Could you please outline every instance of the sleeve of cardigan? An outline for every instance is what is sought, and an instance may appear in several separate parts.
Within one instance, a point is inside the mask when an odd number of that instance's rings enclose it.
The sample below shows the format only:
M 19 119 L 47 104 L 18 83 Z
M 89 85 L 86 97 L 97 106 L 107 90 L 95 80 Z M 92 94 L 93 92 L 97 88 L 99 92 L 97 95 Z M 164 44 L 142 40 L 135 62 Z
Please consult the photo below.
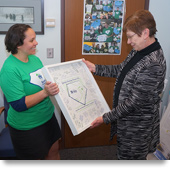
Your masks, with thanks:
M 117 77 L 118 74 L 121 68 L 121 65 L 95 65 L 96 67 L 96 72 L 93 74 L 95 75 L 107 77 Z
M 147 109 L 145 110 L 152 111 L 153 109 L 153 105 L 156 105 L 160 100 L 160 96 L 159 96 L 162 92 L 164 85 L 164 80 L 165 74 L 163 71 L 162 67 L 158 64 L 153 64 L 148 67 L 142 70 L 138 73 L 137 78 L 129 96 L 129 97 L 124 100 L 124 102 L 120 103 L 119 103 L 117 107 L 112 109 L 110 112 L 104 114 L 103 117 L 104 123 L 108 124 L 117 120 L 120 118 L 124 117 L 130 113 L 136 110 Z
M 93 74 L 96 75 L 106 77 L 112 77 L 117 78 L 117 77 L 119 73 L 122 69 L 124 66 L 128 61 L 131 57 L 132 55 L 133 57 L 135 52 L 136 51 L 132 50 L 124 61 L 118 65 L 97 65 L 97 64 L 95 65 L 96 69 L 96 72 Z

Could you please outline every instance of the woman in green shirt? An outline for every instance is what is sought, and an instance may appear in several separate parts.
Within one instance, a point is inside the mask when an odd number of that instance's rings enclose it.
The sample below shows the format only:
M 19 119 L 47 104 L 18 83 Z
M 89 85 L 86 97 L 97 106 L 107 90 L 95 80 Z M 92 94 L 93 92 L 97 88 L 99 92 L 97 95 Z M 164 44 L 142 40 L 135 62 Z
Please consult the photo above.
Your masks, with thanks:
M 108 20 L 107 22 L 106 20 L 103 30 L 103 34 L 106 34 L 107 36 L 106 42 L 112 42 L 113 40 L 113 28 L 109 26 Z
M 60 158 L 58 150 L 59 146 L 59 140 L 61 137 L 61 132 L 57 121 L 54 114 L 54 107 L 49 97 L 55 95 L 59 93 L 59 89 L 56 83 L 52 83 L 45 80 L 41 71 L 43 65 L 39 58 L 34 55 L 36 52 L 36 47 L 38 44 L 36 40 L 36 35 L 33 29 L 29 25 L 21 24 L 14 24 L 8 31 L 5 38 L 5 43 L 7 51 L 12 53 L 11 54 L 4 63 L 0 73 L 0 85 L 3 92 L 6 98 L 10 105 L 7 119 L 9 126 L 11 137 L 14 147 L 18 159 L 26 159 L 24 160 L 32 159 L 58 159 Z

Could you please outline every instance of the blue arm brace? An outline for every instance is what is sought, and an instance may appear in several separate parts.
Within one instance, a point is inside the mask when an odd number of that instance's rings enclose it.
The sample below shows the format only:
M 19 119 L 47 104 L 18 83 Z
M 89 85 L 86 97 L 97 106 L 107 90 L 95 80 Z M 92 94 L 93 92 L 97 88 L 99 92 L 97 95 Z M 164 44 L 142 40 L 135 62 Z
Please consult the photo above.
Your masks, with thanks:
M 13 109 L 19 112 L 26 111 L 28 109 L 25 103 L 25 96 L 20 99 L 15 101 L 9 102 L 10 106 L 11 105 Z

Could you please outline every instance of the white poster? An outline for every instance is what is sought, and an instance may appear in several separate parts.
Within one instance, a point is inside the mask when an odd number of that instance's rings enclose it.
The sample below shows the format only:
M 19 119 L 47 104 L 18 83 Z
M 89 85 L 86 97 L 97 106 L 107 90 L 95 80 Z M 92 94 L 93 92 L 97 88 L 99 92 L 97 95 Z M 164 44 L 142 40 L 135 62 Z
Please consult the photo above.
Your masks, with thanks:
M 105 100 L 92 74 L 82 60 L 72 60 L 74 61 L 65 62 L 57 64 L 45 66 L 42 70 L 46 80 L 57 83 L 59 87 L 60 91 L 57 95 L 54 96 L 57 101 L 60 108 L 65 118 L 68 123 L 73 135 L 77 135 L 82 132 L 86 129 L 90 127 L 91 123 L 98 117 L 103 115 L 105 113 L 111 111 Z

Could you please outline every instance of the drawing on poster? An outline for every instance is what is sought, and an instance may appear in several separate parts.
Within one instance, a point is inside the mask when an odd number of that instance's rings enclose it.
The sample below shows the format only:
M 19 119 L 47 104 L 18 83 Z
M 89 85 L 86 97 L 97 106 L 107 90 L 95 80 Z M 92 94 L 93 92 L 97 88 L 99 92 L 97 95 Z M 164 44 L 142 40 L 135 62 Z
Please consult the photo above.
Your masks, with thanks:
M 79 103 L 83 105 L 87 105 L 86 104 L 87 88 L 82 84 L 81 83 L 79 80 L 78 78 L 76 81 L 70 82 L 66 84 L 67 88 L 68 96 L 69 97 Z
M 110 109 L 105 100 L 95 80 L 85 64 L 80 60 L 71 61 L 52 65 L 45 66 L 42 70 L 46 80 L 52 81 L 57 83 L 59 87 L 60 91 L 55 97 L 58 103 L 60 108 L 68 123 L 73 134 L 76 135 L 82 132 L 87 129 L 95 118 L 102 116 L 105 112 L 109 112 Z

